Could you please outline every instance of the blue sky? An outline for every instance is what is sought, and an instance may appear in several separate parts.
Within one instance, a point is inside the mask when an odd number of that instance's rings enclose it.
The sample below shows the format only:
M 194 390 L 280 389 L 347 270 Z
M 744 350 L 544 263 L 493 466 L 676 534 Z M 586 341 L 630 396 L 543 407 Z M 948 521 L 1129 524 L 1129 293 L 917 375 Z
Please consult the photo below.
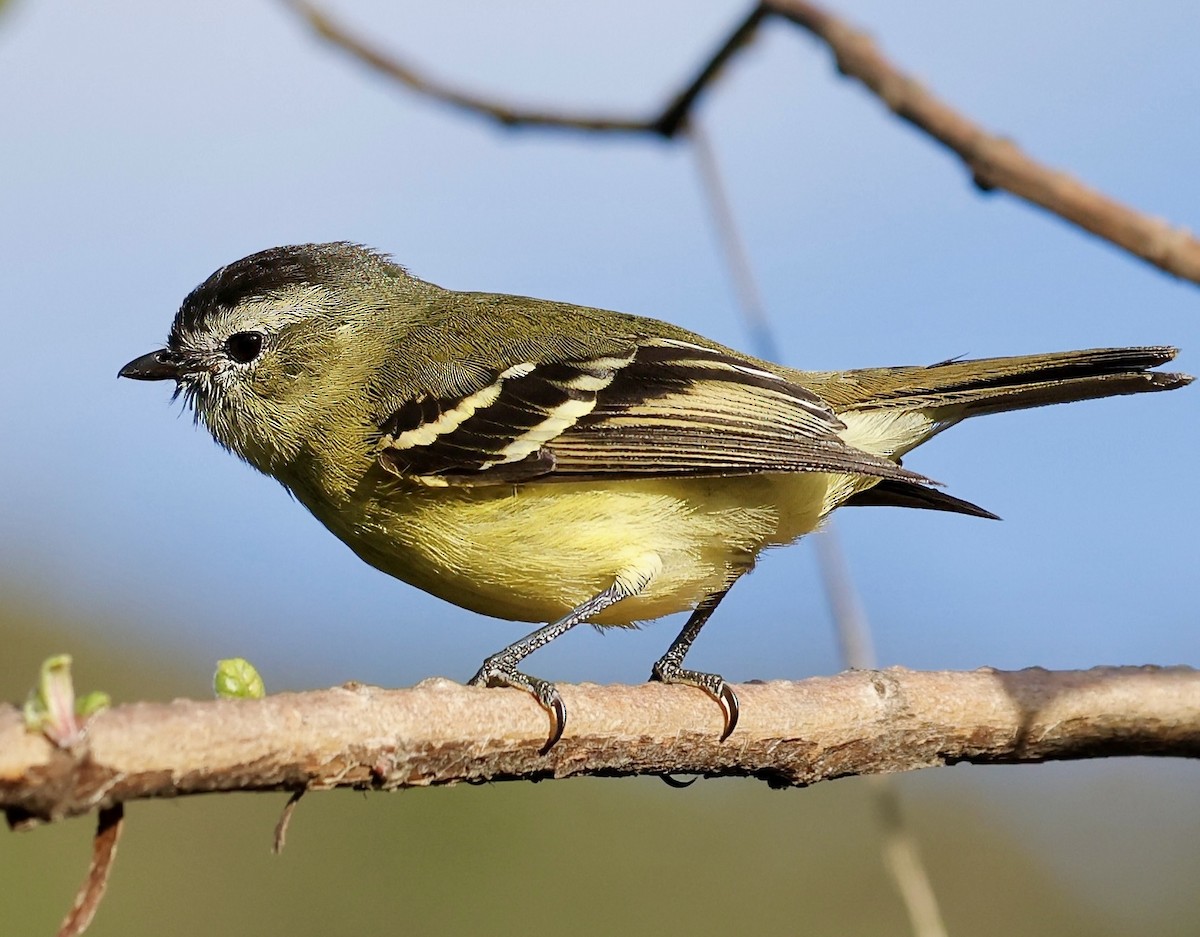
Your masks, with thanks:
M 0 21 L 0 119 L 7 131 L 0 184 L 1 308 L 7 341 L 0 402 L 2 562 L 7 579 L 122 634 L 209 660 L 237 654 L 256 660 L 272 687 L 322 685 L 351 678 L 400 686 L 434 673 L 462 679 L 524 629 L 457 610 L 364 566 L 269 480 L 234 461 L 167 403 L 168 387 L 116 381 L 117 367 L 161 342 L 181 297 L 216 267 L 267 245 L 350 238 L 388 250 L 420 276 L 451 287 L 534 294 L 661 317 L 748 348 L 687 147 L 620 138 L 504 132 L 416 100 L 314 41 L 279 5 L 221 2 L 181 7 L 129 1 L 103 5 L 19 4 Z M 702 108 L 787 363 L 822 369 L 1121 344 L 1178 343 L 1182 370 L 1200 371 L 1198 292 L 1006 195 L 980 196 L 956 162 L 835 73 L 823 48 L 788 26 L 774 23 L 736 62 Z M 841 512 L 838 526 L 884 662 L 931 668 L 1200 663 L 1195 545 L 1198 390 L 990 417 L 953 430 L 909 458 L 909 465 L 1004 516 L 1004 523 L 887 508 Z M 1096 8 L 1085 4 L 844 3 L 838 6 L 946 99 L 1038 156 L 1151 213 L 1200 227 L 1194 4 Z M 639 112 L 651 111 L 744 11 L 743 4 L 388 4 L 362 1 L 333 8 L 382 43 L 402 48 L 439 76 L 521 102 Z M 769 554 L 710 623 L 689 662 L 737 680 L 829 673 L 840 668 L 810 545 Z M 629 634 L 574 633 L 529 661 L 530 671 L 561 680 L 640 681 L 678 628 L 672 620 Z
M 437 673 L 465 680 L 485 657 L 527 630 L 456 609 L 366 567 L 267 479 L 236 462 L 167 402 L 170 388 L 116 380 L 120 365 L 161 343 L 181 297 L 219 265 L 274 244 L 352 238 L 391 252 L 418 275 L 450 287 L 531 294 L 657 316 L 748 348 L 687 147 L 642 140 L 505 132 L 418 101 L 316 42 L 276 3 L 21 2 L 0 16 L 0 305 L 6 352 L 0 383 L 0 586 L 58 603 L 93 632 L 184 656 L 196 678 L 177 692 L 204 696 L 215 659 L 244 654 L 260 667 L 271 689 L 323 686 L 353 678 L 398 687 Z M 1181 369 L 1200 373 L 1198 292 L 1008 196 L 978 194 L 956 161 L 834 72 L 827 52 L 791 27 L 774 23 L 729 69 L 700 112 L 719 156 L 786 363 L 824 369 L 1123 344 L 1179 344 Z M 1002 523 L 892 508 L 840 512 L 837 525 L 884 663 L 926 668 L 1200 663 L 1200 581 L 1196 568 L 1200 387 L 1169 394 L 1109 400 L 982 419 L 946 432 L 907 463 L 1006 518 Z M 1200 13 L 1191 1 L 1128 5 L 1013 0 L 1004 4 L 840 2 L 836 5 L 945 99 L 1043 159 L 1152 214 L 1200 229 L 1200 75 L 1194 56 Z M 650 112 L 744 12 L 743 2 L 428 4 L 347 0 L 333 9 L 382 43 L 402 48 L 440 77 L 527 103 Z M 1137 921 L 1166 881 L 1187 895 L 1186 869 L 1158 857 L 1183 854 L 1179 811 L 1195 812 L 1194 764 L 1118 764 L 924 774 L 905 789 L 936 798 L 967 793 L 1092 902 Z M 688 662 L 735 679 L 799 677 L 841 669 L 810 543 L 769 554 L 709 623 Z M 642 681 L 680 623 L 666 620 L 634 633 L 575 632 L 530 659 L 529 671 L 559 680 Z M 1126 847 L 1150 828 L 1158 846 Z

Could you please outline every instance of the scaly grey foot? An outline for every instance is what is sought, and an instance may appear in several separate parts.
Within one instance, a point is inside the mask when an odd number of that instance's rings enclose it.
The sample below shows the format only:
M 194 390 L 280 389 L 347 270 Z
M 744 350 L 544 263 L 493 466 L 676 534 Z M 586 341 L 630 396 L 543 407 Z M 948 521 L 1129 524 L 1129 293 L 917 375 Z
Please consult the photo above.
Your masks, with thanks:
M 550 718 L 550 733 L 539 754 L 545 755 L 561 738 L 565 728 L 567 716 L 566 707 L 555 685 L 550 681 L 526 674 L 516 669 L 516 661 L 503 652 L 487 659 L 469 683 L 473 686 L 490 687 L 512 687 L 525 690 L 546 710 Z
M 669 653 L 654 665 L 650 680 L 670 684 L 679 684 L 696 687 L 707 693 L 722 709 L 724 725 L 719 741 L 725 741 L 737 726 L 740 711 L 738 699 L 735 692 L 720 675 L 683 669 Z

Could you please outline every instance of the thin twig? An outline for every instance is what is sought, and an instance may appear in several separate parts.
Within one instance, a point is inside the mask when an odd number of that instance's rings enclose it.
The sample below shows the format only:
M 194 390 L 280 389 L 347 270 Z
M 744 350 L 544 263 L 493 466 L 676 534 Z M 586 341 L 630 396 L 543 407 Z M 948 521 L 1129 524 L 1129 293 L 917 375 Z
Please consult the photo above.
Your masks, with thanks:
M 306 787 L 293 791 L 285 805 L 277 822 L 274 832 L 272 852 L 277 855 L 281 854 L 285 846 L 287 834 L 293 816 L 298 803 L 307 791 Z
M 535 128 L 593 132 L 651 134 L 670 139 L 680 131 L 700 95 L 715 78 L 723 66 L 752 36 L 767 11 L 756 6 L 705 62 L 694 77 L 655 115 L 648 117 L 576 114 L 523 107 L 457 88 L 428 76 L 419 69 L 393 53 L 385 52 L 341 24 L 317 6 L 304 0 L 283 0 L 284 4 L 296 12 L 318 35 L 373 69 L 400 83 L 414 92 L 472 115 L 490 119 L 510 128 Z
M 757 355 L 770 360 L 780 361 L 778 345 L 753 272 L 745 242 L 738 227 L 716 155 L 701 123 L 693 118 L 689 130 L 702 185 L 737 291 L 742 316 L 753 337 Z M 870 787 L 881 826 L 884 865 L 906 909 L 914 937 L 946 937 L 946 931 L 927 869 L 922 861 L 914 836 L 906 825 L 896 785 L 891 777 L 876 777 Z M 864 670 L 877 666 L 868 621 L 830 522 L 816 544 L 824 588 L 831 607 L 845 665 Z
M 690 83 L 667 105 L 654 123 L 654 130 L 665 137 L 670 138 L 686 127 L 697 102 L 704 90 L 716 80 L 725 64 L 737 53 L 749 45 L 762 21 L 770 12 L 766 6 L 760 4 L 754 8 L 707 60 Z
M 829 522 L 815 539 L 816 552 L 822 580 L 832 616 L 836 624 L 842 660 L 849 667 L 856 669 L 872 669 L 878 665 L 869 623 L 859 595 L 855 588 L 833 523 Z
M 907 824 L 894 777 L 889 776 L 867 778 L 874 790 L 878 817 L 883 833 L 882 849 L 885 868 L 891 877 L 906 909 L 913 934 L 919 937 L 947 937 L 947 931 L 928 871 L 920 854 L 915 837 Z
M 0 809 L 23 827 L 135 799 L 235 790 L 391 789 L 471 781 L 677 774 L 757 777 L 776 785 L 805 785 L 847 775 L 888 773 L 956 763 L 1012 763 L 1129 755 L 1200 757 L 1200 670 L 1123 667 L 1063 672 L 978 670 L 969 672 L 861 671 L 803 681 L 740 685 L 741 721 L 729 741 L 719 742 L 720 710 L 699 690 L 653 683 L 634 686 L 558 685 L 570 715 L 563 740 L 542 757 L 547 715 L 528 694 L 515 690 L 466 687 L 438 678 L 404 691 L 357 686 L 252 699 L 129 704 L 108 709 L 89 722 L 90 753 L 75 759 L 26 729 L 17 707 L 0 706 Z
M 77 895 L 72 908 L 59 928 L 58 937 L 77 937 L 86 931 L 94 917 L 106 890 L 119 839 L 123 828 L 124 806 L 119 802 L 99 810 L 97 830 L 93 840 L 93 853 L 87 875 Z
M 608 133 L 647 134 L 670 139 L 679 135 L 703 93 L 715 83 L 724 66 L 749 42 L 762 22 L 773 16 L 783 18 L 824 41 L 834 53 L 840 72 L 861 81 L 895 113 L 956 153 L 964 161 L 981 190 L 1001 189 L 1062 218 L 1182 279 L 1200 284 L 1200 241 L 1185 229 L 1133 209 L 1080 182 L 1072 176 L 1034 161 L 1009 139 L 989 132 L 947 105 L 883 56 L 868 36 L 820 6 L 800 0 L 765 0 L 747 14 L 676 95 L 655 115 L 646 117 L 575 113 L 519 107 L 500 100 L 466 91 L 429 77 L 413 65 L 363 39 L 307 0 L 282 0 L 322 38 L 418 94 L 476 116 L 488 118 L 510 128 L 522 127 Z
M 710 140 L 700 121 L 692 119 L 688 132 L 702 188 L 735 289 L 743 321 L 750 334 L 754 353 L 765 360 L 781 362 L 781 355 L 752 268 L 744 240 L 737 225 L 722 173 Z
M 947 937 L 947 932 L 928 870 L 921 856 L 916 839 L 907 823 L 895 779 L 889 775 L 871 778 L 871 789 L 881 830 L 884 865 L 906 909 L 913 934 L 919 937 Z M 863 604 L 851 578 L 845 556 L 833 526 L 829 525 L 816 538 L 816 548 L 824 587 L 835 623 L 844 662 L 855 669 L 871 669 L 877 666 L 869 622 Z

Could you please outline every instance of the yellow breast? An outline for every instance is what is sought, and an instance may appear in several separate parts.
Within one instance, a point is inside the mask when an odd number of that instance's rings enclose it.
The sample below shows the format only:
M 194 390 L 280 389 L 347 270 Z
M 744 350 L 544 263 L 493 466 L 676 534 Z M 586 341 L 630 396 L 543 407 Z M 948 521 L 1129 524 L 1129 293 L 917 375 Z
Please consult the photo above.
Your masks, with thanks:
M 640 594 L 618 603 L 594 619 L 599 624 L 626 625 L 689 609 L 707 595 L 724 589 L 752 566 L 763 548 L 792 541 L 811 530 L 852 489 L 845 477 L 820 472 L 719 478 L 666 478 L 588 483 L 551 483 L 471 488 L 429 488 L 385 480 L 355 492 L 354 505 L 333 507 L 297 493 L 318 518 L 371 565 L 455 604 L 494 617 L 531 622 L 552 621 L 606 588 L 619 576 L 646 585 Z

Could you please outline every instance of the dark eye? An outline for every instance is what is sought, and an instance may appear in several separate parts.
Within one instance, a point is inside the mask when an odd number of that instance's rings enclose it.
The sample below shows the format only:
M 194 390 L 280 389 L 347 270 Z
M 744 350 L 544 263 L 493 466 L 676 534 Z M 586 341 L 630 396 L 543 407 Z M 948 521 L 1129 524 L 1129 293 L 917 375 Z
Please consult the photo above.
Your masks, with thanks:
M 261 332 L 248 331 L 235 333 L 228 338 L 225 343 L 225 349 L 230 358 L 237 363 L 244 364 L 252 362 L 261 352 L 263 345 L 263 336 Z

